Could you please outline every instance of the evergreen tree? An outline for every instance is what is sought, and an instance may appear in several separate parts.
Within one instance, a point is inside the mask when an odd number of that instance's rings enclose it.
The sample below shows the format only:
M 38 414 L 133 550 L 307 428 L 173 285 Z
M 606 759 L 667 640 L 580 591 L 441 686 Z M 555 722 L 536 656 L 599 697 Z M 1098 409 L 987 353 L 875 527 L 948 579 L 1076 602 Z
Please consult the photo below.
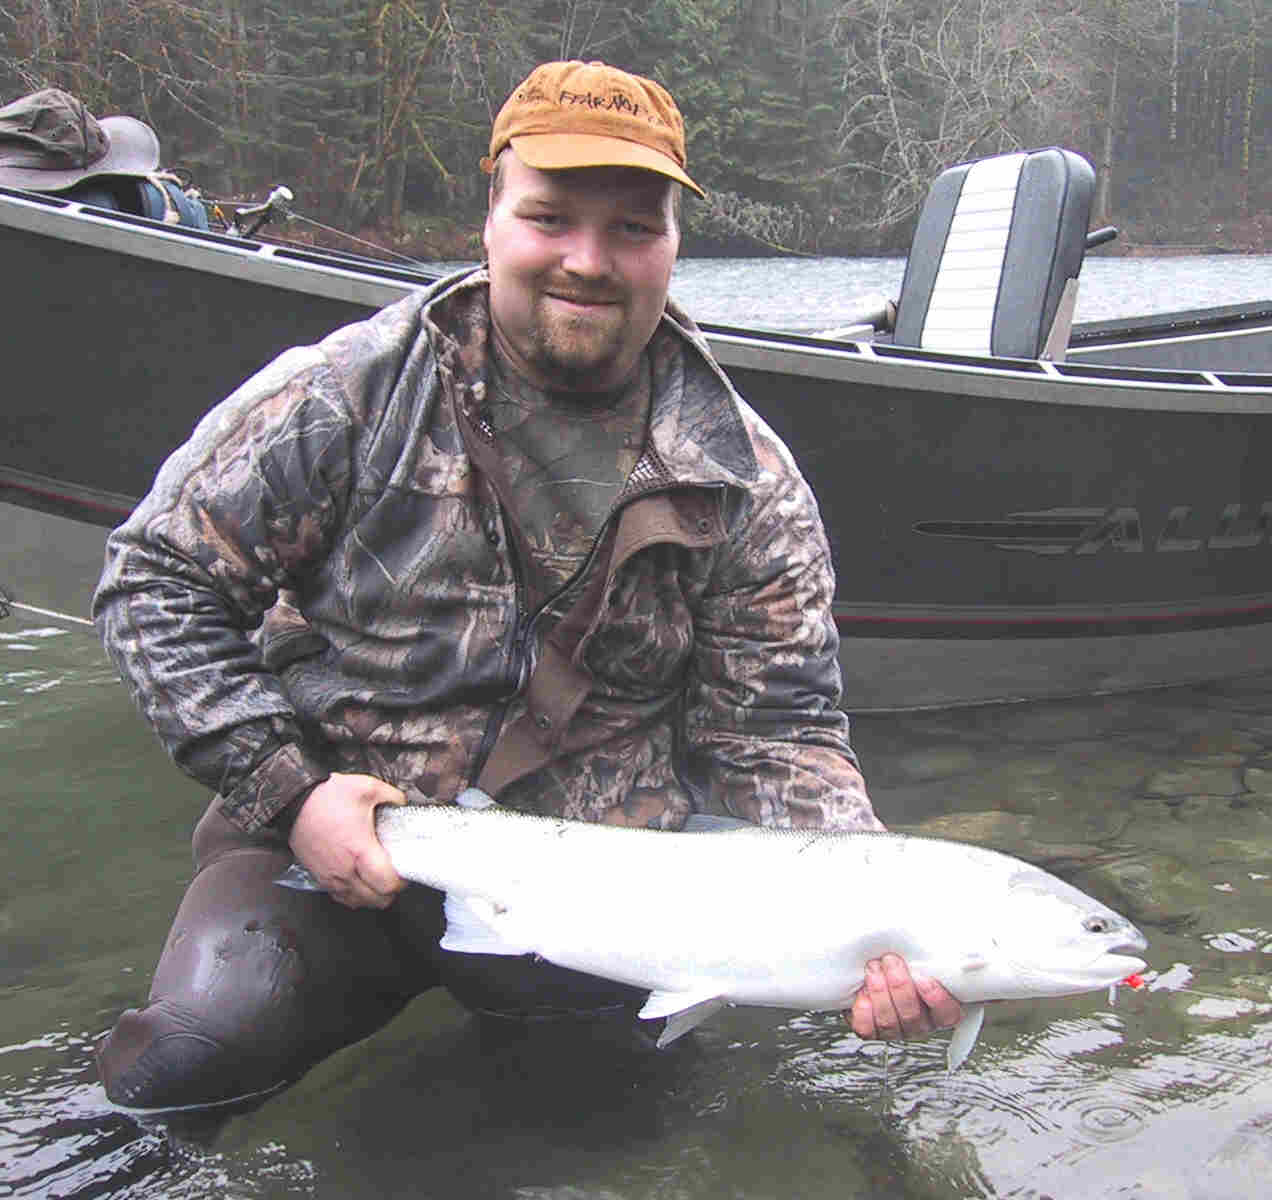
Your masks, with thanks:
M 384 0 L 7 0 L 0 8 L 0 101 L 53 85 L 76 93 L 96 114 L 132 113 L 158 130 L 165 164 L 186 166 L 210 196 L 259 197 L 276 182 L 293 187 L 300 212 L 332 225 L 427 247 L 423 226 L 481 227 L 487 181 L 478 168 L 494 115 L 515 84 L 538 62 L 558 58 L 601 59 L 658 79 L 673 92 L 685 115 L 692 173 L 711 195 L 684 208 L 690 244 L 849 253 L 902 247 L 932 177 L 953 162 L 1018 146 L 1064 144 L 1087 154 L 1100 167 L 1102 219 L 1139 225 L 1148 239 L 1222 241 L 1241 221 L 1254 230 L 1272 187 L 1272 98 L 1267 85 L 1272 29 L 1267 0 L 1085 0 L 1060 10 L 1042 0 L 662 0 L 635 7 L 614 0 Z

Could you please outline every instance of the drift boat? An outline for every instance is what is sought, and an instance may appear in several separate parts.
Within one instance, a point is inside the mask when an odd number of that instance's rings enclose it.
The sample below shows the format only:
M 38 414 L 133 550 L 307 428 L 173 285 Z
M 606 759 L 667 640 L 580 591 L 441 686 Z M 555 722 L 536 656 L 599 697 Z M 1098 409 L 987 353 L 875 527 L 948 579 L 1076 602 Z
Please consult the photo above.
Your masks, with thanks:
M 936 179 L 920 220 L 900 296 L 883 318 L 818 336 L 704 325 L 711 348 L 740 391 L 789 444 L 820 500 L 839 576 L 834 613 L 842 638 L 846 709 L 865 712 L 1118 691 L 1228 677 L 1266 667 L 1272 649 L 1272 303 L 1070 329 L 1094 175 L 1080 156 L 1053 149 L 960 164 Z M 0 414 L 0 585 L 13 603 L 85 620 L 105 535 L 148 489 L 158 466 L 208 409 L 286 346 L 314 341 L 432 281 L 429 273 L 360 258 L 160 223 L 47 195 L 0 189 L 0 248 L 7 274 L 0 305 L 9 384 Z

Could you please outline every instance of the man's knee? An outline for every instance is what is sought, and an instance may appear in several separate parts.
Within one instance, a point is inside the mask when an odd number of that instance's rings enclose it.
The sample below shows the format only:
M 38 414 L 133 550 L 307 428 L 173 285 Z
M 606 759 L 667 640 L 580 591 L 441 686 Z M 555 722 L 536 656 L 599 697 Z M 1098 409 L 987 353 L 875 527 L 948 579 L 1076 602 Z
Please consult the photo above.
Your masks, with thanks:
M 226 833 L 218 847 L 196 834 L 196 857 L 200 868 L 181 903 L 157 966 L 147 1007 L 125 1012 L 101 1047 L 98 1058 L 101 1077 L 111 1101 L 130 1107 L 153 1108 L 220 1103 L 271 1090 L 294 1079 L 333 1050 L 366 1036 L 390 1019 L 422 985 L 407 975 L 382 913 L 346 910 L 326 896 L 281 888 L 274 882 L 291 858 L 273 845 L 255 845 Z M 206 817 L 199 830 L 202 835 L 220 823 Z
M 271 1085 L 266 1074 L 252 1075 L 264 1064 L 247 1062 L 212 1033 L 199 1027 L 198 1019 L 160 1001 L 141 1010 L 127 1010 L 97 1050 L 98 1071 L 109 1100 L 122 1106 L 140 1108 L 169 1108 L 242 1099 Z
M 174 927 L 147 1007 L 125 1011 L 98 1051 L 99 1073 L 110 1101 L 127 1107 L 150 1108 L 213 1104 L 246 1099 L 292 1082 L 327 1055 L 374 1032 L 408 1003 L 412 989 L 376 970 L 374 961 L 364 975 L 356 956 L 332 954 L 332 946 L 318 949 L 315 963 L 278 928 L 252 929 L 240 916 L 233 931 Z M 333 929 L 331 938 L 341 942 L 348 934 Z M 348 969 L 339 975 L 328 969 L 334 964 Z M 321 935 L 310 929 L 302 936 L 311 940 Z M 375 942 L 374 928 L 364 940 Z

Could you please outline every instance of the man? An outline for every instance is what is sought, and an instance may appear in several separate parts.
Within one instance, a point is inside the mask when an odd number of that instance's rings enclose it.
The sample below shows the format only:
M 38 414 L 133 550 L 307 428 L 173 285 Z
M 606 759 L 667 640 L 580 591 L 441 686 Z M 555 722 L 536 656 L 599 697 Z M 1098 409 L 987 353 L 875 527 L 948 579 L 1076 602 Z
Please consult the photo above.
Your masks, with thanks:
M 597 63 L 540 66 L 509 98 L 492 128 L 486 267 L 454 276 L 310 347 L 289 351 L 214 410 L 161 470 L 151 493 L 112 538 L 94 610 L 107 647 L 178 764 L 219 792 L 193 836 L 197 872 L 178 912 L 145 1008 L 124 1013 L 98 1056 L 110 1099 L 137 1108 L 250 1101 L 383 1024 L 418 992 L 442 983 L 477 1011 L 540 1018 L 638 1006 L 631 990 L 542 964 L 441 952 L 438 894 L 402 884 L 373 832 L 377 805 L 450 801 L 473 782 L 510 806 L 586 820 L 676 829 L 699 808 L 775 825 L 877 829 L 841 714 L 829 553 L 813 499 L 786 450 L 733 391 L 694 326 L 666 297 L 679 242 L 676 190 L 688 186 L 681 115 L 660 85 Z M 914 984 L 899 958 L 873 965 L 851 1019 L 862 1036 L 901 1036 L 955 1023 L 959 1005 L 936 983 Z M 281 890 L 273 882 L 294 856 L 324 883 L 331 897 Z

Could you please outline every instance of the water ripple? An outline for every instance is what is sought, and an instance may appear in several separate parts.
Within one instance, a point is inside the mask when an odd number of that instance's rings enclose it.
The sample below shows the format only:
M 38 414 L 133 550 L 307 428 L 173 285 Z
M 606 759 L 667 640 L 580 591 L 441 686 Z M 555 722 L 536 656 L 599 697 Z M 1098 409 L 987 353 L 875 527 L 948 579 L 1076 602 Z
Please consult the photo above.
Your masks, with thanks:
M 22 1079 L 5 1075 L 0 1100 L 0 1196 L 48 1200 L 88 1200 L 106 1196 L 123 1200 L 204 1200 L 212 1196 L 302 1197 L 314 1195 L 315 1171 L 312 1164 L 291 1155 L 277 1142 L 266 1142 L 242 1156 L 214 1153 L 142 1127 L 131 1117 L 110 1107 L 94 1078 L 90 1035 L 57 1031 L 3 1049 L 5 1053 L 49 1051 Z
M 1108 1144 L 1126 1140 L 1137 1135 L 1154 1109 L 1148 1097 L 1128 1098 L 1121 1102 L 1109 1099 L 1106 1087 L 1100 1087 L 1100 1099 L 1094 1100 L 1079 1095 L 1070 1106 L 1076 1112 L 1076 1120 L 1069 1126 L 1080 1140 L 1096 1144 Z
M 35 640 L 44 641 L 51 638 L 67 636 L 69 630 L 53 627 L 35 627 L 24 629 L 20 631 L 0 631 L 0 646 L 28 650 L 37 650 L 39 646 L 26 644 L 28 640 Z
M 1263 929 L 1251 927 L 1228 932 L 1222 932 L 1211 935 L 1204 939 L 1206 945 L 1212 949 L 1224 953 L 1272 952 L 1272 934 Z

